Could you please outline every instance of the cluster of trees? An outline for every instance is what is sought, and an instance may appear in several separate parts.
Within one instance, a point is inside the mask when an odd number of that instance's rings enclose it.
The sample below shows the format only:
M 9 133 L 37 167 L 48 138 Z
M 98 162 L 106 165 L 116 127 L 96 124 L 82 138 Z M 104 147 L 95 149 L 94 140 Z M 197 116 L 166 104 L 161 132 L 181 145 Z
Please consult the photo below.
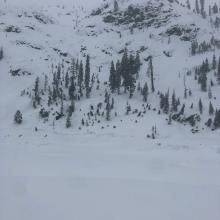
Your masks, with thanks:
M 109 84 L 112 94 L 116 91 L 120 94 L 120 89 L 122 85 L 125 93 L 129 91 L 129 96 L 131 99 L 133 95 L 136 87 L 136 80 L 138 77 L 141 65 L 140 57 L 138 51 L 136 54 L 136 58 L 132 53 L 128 55 L 128 52 L 126 48 L 125 48 L 123 56 L 120 62 L 119 59 L 115 65 L 113 61 L 112 60 L 111 64 L 109 80 Z
M 132 5 L 132 4 L 128 6 L 128 8 L 122 13 L 123 12 L 119 12 L 119 6 L 118 1 L 115 0 L 114 2 L 114 6 L 113 11 L 110 11 L 107 16 L 104 17 L 104 22 L 109 23 L 126 24 L 133 23 L 133 26 L 136 27 L 138 26 L 138 23 L 142 23 L 145 19 L 145 11 L 143 8 L 136 6 Z
M 214 14 L 220 13 L 218 12 L 220 11 L 218 6 L 215 2 L 213 6 L 211 5 L 209 5 L 209 16 L 212 16 Z
M 34 109 L 41 105 L 41 108 L 39 114 L 41 118 L 49 118 L 50 112 L 42 108 L 43 100 L 45 104 L 45 97 L 47 97 L 46 101 L 48 106 L 52 110 L 56 120 L 66 116 L 66 128 L 72 127 L 71 118 L 75 110 L 75 102 L 79 100 L 83 97 L 89 98 L 96 81 L 96 88 L 98 91 L 100 84 L 98 77 L 93 74 L 91 76 L 90 63 L 90 56 L 87 55 L 85 65 L 81 61 L 73 59 L 70 66 L 65 70 L 64 63 L 57 65 L 56 67 L 52 66 L 52 83 L 49 83 L 47 75 L 42 83 L 37 76 L 32 93 L 32 101 Z M 142 64 L 141 63 L 139 54 L 137 51 L 135 56 L 125 48 L 122 58 L 115 63 L 112 61 L 111 63 L 109 79 L 109 83 L 110 93 L 106 88 L 104 104 L 103 102 L 97 104 L 97 108 L 91 105 L 89 112 L 85 114 L 81 121 L 81 126 L 89 126 L 94 124 L 95 122 L 100 123 L 99 117 L 105 118 L 108 122 L 111 120 L 114 107 L 114 98 L 110 95 L 115 93 L 120 94 L 123 87 L 124 93 L 129 93 L 129 98 L 132 98 L 136 88 L 136 82 L 139 76 L 139 72 Z M 162 112 L 169 115 L 169 124 L 171 124 L 171 120 L 174 118 L 184 114 L 185 105 L 182 106 L 179 112 L 180 99 L 176 97 L 175 90 L 173 93 L 171 98 L 169 90 L 164 94 L 159 92 L 160 100 L 160 109 L 158 113 Z M 211 63 L 210 64 L 207 58 L 200 66 L 195 69 L 195 77 L 201 85 L 201 91 L 207 91 L 207 73 L 212 70 L 216 72 L 217 79 L 220 85 L 220 59 L 217 61 L 215 54 Z M 214 116 L 214 120 L 210 119 L 208 124 L 214 128 L 220 128 L 220 110 L 215 110 L 210 100 L 209 109 L 209 115 Z M 150 55 L 147 60 L 149 64 L 148 68 L 149 80 L 151 84 L 151 92 L 155 92 L 154 81 L 153 59 Z M 147 82 L 144 83 L 142 88 L 139 81 L 137 89 L 143 97 L 143 102 L 147 102 L 148 98 L 149 90 Z M 18 110 L 14 117 L 15 123 L 20 124 L 22 123 L 22 113 Z M 201 98 L 198 104 L 199 113 L 203 114 L 203 106 Z M 127 103 L 126 110 L 127 115 L 131 110 L 131 106 Z M 208 88 L 208 92 L 210 99 L 212 98 L 211 90 Z M 185 87 L 184 97 L 188 97 L 186 86 Z M 52 105 L 56 106 L 59 110 L 55 111 L 52 106 Z M 194 124 L 194 116 L 189 119 L 193 121 L 192 124 Z M 192 94 L 190 89 L 189 96 L 193 95 Z M 193 108 L 193 103 L 190 107 Z M 115 111 L 115 116 L 118 116 Z
M 213 124 L 215 129 L 220 128 L 220 109 L 218 110 L 216 110 L 215 114 L 214 123 Z
M 211 17 L 210 21 L 211 25 L 215 27 L 216 28 L 220 28 L 220 18 L 218 17 L 217 17 L 213 20 Z
M 39 77 L 36 78 L 35 83 L 33 90 L 32 99 L 33 107 L 36 108 L 41 105 L 41 101 L 43 96 L 48 95 L 47 102 L 48 107 L 52 106 L 54 103 L 56 106 L 60 105 L 60 110 L 57 114 L 57 120 L 64 116 L 67 112 L 67 127 L 71 127 L 71 122 L 70 118 L 75 110 L 75 101 L 79 100 L 83 97 L 89 98 L 95 81 L 95 76 L 90 74 L 90 56 L 87 54 L 85 66 L 82 60 L 80 61 L 78 60 L 76 61 L 73 59 L 69 68 L 65 71 L 64 63 L 60 64 L 54 68 L 52 64 L 52 69 L 53 79 L 51 85 L 46 74 L 44 81 L 40 87 L 40 81 Z M 41 118 L 46 118 L 49 116 L 48 112 L 41 109 L 40 114 Z M 64 105 L 64 101 L 70 101 L 70 104 L 65 113 Z M 99 83 L 98 77 L 96 78 L 98 85 Z
M 207 16 L 207 14 L 205 10 L 205 0 L 195 0 L 195 9 L 193 11 L 198 14 L 202 15 L 203 18 L 206 18 Z M 219 13 L 220 12 L 220 8 L 218 7 L 217 3 L 212 4 L 214 5 L 209 5 L 209 9 L 208 14 L 210 17 L 213 15 L 215 15 Z M 213 21 L 211 17 L 211 23 L 215 25 L 214 26 L 217 28 L 220 27 L 220 18 L 216 17 L 214 21 Z M 189 10 L 190 9 L 192 8 L 190 2 L 190 0 L 186 0 L 186 6 Z
M 196 40 L 192 42 L 191 45 L 191 55 L 193 56 L 197 54 L 203 53 L 214 50 L 215 49 L 215 45 L 212 44 L 212 42 L 211 40 L 208 44 L 206 41 L 201 42 L 203 43 L 198 43 L 198 41 Z
M 165 114 L 169 114 L 170 112 L 174 113 L 178 111 L 178 107 L 180 104 L 180 99 L 176 97 L 175 91 L 173 91 L 171 102 L 170 104 L 170 94 L 169 89 L 165 94 L 161 93 L 160 96 L 160 108 Z
M 57 104 L 60 100 L 61 104 L 64 100 L 76 101 L 74 100 L 79 100 L 85 95 L 89 99 L 95 79 L 94 73 L 91 77 L 90 70 L 90 57 L 91 56 L 87 55 L 85 67 L 82 61 L 75 61 L 73 58 L 71 65 L 65 73 L 64 64 L 60 64 L 54 68 L 52 65 L 53 83 L 49 85 L 47 76 L 45 76 L 43 90 L 41 90 L 39 85 L 40 81 L 38 76 L 36 79 L 35 84 L 33 91 L 33 105 L 35 108 L 40 105 L 41 99 L 41 94 L 43 95 L 48 92 L 48 107 L 55 103 Z
M 197 14 L 201 14 L 203 18 L 206 18 L 205 5 L 205 0 L 195 0 L 195 10 L 194 10 Z M 189 4 L 189 1 L 188 2 Z
M 218 49 L 220 49 L 220 44 L 219 40 L 218 40 L 213 37 L 212 37 L 209 42 L 203 41 L 202 43 L 198 43 L 197 39 L 196 41 L 195 39 L 191 44 L 191 46 L 190 51 L 192 56 L 196 55 L 197 54 L 204 53 L 209 51 L 213 51 L 217 48 Z
M 17 124 L 21 124 L 23 122 L 23 118 L 22 114 L 20 110 L 17 110 L 14 116 L 14 122 Z
M 216 76 L 218 84 L 220 84 L 220 56 L 218 60 L 217 59 L 215 55 L 213 55 L 212 63 L 209 63 L 208 59 L 206 58 L 199 67 L 195 68 L 195 80 L 198 80 L 198 82 L 201 86 L 201 90 L 203 91 L 207 91 L 208 86 L 207 85 L 207 73 L 208 73 L 212 70 L 213 70 Z M 212 80 L 211 79 L 210 86 L 213 86 L 214 84 Z M 209 87 L 209 96 L 211 96 L 211 92 Z

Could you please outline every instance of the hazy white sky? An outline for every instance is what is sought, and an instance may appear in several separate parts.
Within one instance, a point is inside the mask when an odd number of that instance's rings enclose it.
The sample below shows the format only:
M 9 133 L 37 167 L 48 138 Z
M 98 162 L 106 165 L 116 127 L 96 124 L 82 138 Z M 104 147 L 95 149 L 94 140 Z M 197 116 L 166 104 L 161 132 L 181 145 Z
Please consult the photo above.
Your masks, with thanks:
M 83 5 L 88 8 L 96 7 L 96 6 L 102 2 L 104 1 L 102 0 L 6 0 L 7 3 L 7 4 L 14 5 L 35 5 L 35 4 L 39 5 L 43 5 L 47 4 L 54 5 L 62 4 L 69 5 L 73 5 L 73 3 L 77 3 Z M 0 8 L 3 3 L 4 6 L 4 2 L 5 0 L 0 0 Z

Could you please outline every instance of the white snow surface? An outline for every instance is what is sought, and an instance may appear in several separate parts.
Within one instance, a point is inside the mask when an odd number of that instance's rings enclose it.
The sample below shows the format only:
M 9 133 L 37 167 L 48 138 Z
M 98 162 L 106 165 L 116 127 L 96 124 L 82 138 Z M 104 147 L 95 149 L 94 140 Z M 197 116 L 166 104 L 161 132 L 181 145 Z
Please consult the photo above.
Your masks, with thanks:
M 186 78 L 186 82 L 193 92 L 193 96 L 185 100 L 187 114 L 192 112 L 189 108 L 192 102 L 198 103 L 199 98 L 203 98 L 204 112 L 199 128 L 200 132 L 192 135 L 190 127 L 173 122 L 173 126 L 167 126 L 166 115 L 158 115 L 157 112 L 149 111 L 145 117 L 138 119 L 134 116 L 125 116 L 126 94 L 114 98 L 119 115 L 110 122 L 103 121 L 101 125 L 77 130 L 83 113 L 79 109 L 87 110 L 90 104 L 96 104 L 103 100 L 104 91 L 94 93 L 91 99 L 79 101 L 73 122 L 73 128 L 65 129 L 65 121 L 57 122 L 54 129 L 51 122 L 44 124 L 39 119 L 36 111 L 32 109 L 29 97 L 20 97 L 21 90 L 33 86 L 36 76 L 43 77 L 45 73 L 50 73 L 52 63 L 60 62 L 60 58 L 52 48 L 56 47 L 68 53 L 73 57 L 82 58 L 81 45 L 86 46 L 92 58 L 92 71 L 96 73 L 99 65 L 104 66 L 100 76 L 102 82 L 108 79 L 109 66 L 112 59 L 115 61 L 119 58 L 118 51 L 124 48 L 125 43 L 129 42 L 128 50 L 137 50 L 143 45 L 149 48 L 141 55 L 142 59 L 153 54 L 156 82 L 156 86 L 163 91 L 175 89 L 177 96 L 183 98 L 183 79 L 186 71 L 200 64 L 207 57 L 212 60 L 213 52 L 190 57 L 189 52 L 190 43 L 181 41 L 176 37 L 172 37 L 171 44 L 167 44 L 168 38 L 159 36 L 167 27 L 145 29 L 141 31 L 134 30 L 134 35 L 130 35 L 127 27 L 117 27 L 104 23 L 99 16 L 87 17 L 90 10 L 99 5 L 101 1 L 39 0 L 7 0 L 6 4 L 0 0 L 0 44 L 4 49 L 4 58 L 0 63 L 0 220 L 147 220 L 220 220 L 220 130 L 212 131 L 204 125 L 208 115 L 208 100 L 207 93 L 202 93 L 193 75 Z M 220 36 L 220 32 L 211 28 L 209 22 L 183 8 L 176 5 L 174 11 L 182 15 L 167 25 L 196 23 L 200 28 L 198 37 L 200 41 Z M 54 24 L 41 24 L 32 17 L 24 16 L 25 11 L 30 15 L 35 11 L 43 13 L 53 20 Z M 12 77 L 9 73 L 10 68 L 21 68 L 31 72 L 31 76 Z M 213 89 L 213 103 L 216 108 L 220 108 L 220 88 L 216 84 Z M 13 124 L 13 115 L 20 108 L 24 116 L 24 122 L 20 126 Z M 20 34 L 3 32 L 4 26 L 12 24 L 22 29 Z M 159 133 L 155 140 L 147 139 L 146 136 L 155 124 Z M 141 99 L 136 93 L 130 103 L 133 108 L 141 108 Z M 38 50 L 16 44 L 17 41 L 25 41 L 43 48 Z M 158 107 L 159 102 L 156 94 L 149 97 L 153 107 Z M 147 65 L 143 64 L 141 72 L 141 81 L 148 79 L 146 75 Z M 88 36 L 90 30 L 87 25 L 95 25 L 96 36 Z M 164 50 L 172 51 L 175 56 L 168 58 L 163 55 Z M 111 58 L 100 50 L 108 48 L 112 54 Z M 123 2 L 125 8 L 130 2 L 142 4 L 143 0 Z M 75 20 L 79 16 L 79 24 L 74 31 Z M 122 31 L 122 38 L 118 38 L 117 30 Z M 27 26 L 34 26 L 34 31 L 24 28 Z M 207 78 L 215 79 L 212 71 Z M 149 33 L 155 35 L 153 39 L 149 39 Z M 217 49 L 215 53 L 218 58 L 220 53 Z M 34 131 L 37 126 L 38 132 Z

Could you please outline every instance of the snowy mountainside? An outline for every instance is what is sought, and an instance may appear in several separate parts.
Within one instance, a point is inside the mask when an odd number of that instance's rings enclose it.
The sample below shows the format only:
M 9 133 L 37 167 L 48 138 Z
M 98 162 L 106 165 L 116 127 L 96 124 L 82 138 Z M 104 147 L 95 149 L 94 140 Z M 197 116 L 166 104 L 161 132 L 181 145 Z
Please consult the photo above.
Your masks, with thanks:
M 192 41 L 196 39 L 200 42 L 204 40 L 209 40 L 213 37 L 218 40 L 219 30 L 211 28 L 208 19 L 204 19 L 185 8 L 175 2 L 170 4 L 168 1 L 119 1 L 119 12 L 114 12 L 114 5 L 112 0 L 110 3 L 103 3 L 100 14 L 94 14 L 95 9 L 89 16 L 84 7 L 76 6 L 70 9 L 64 6 L 52 6 L 36 9 L 28 8 L 25 10 L 21 8 L 6 7 L 1 14 L 2 19 L 1 28 L 2 40 L 8 45 L 4 45 L 5 51 L 5 58 L 2 62 L 7 64 L 3 66 L 7 75 L 17 70 L 21 70 L 21 74 L 32 76 L 21 76 L 22 81 L 27 78 L 33 80 L 38 74 L 43 81 L 45 73 L 51 79 L 51 66 L 63 61 L 68 64 L 72 58 L 84 59 L 88 53 L 91 57 L 91 72 L 96 74 L 100 71 L 99 77 L 103 83 L 109 80 L 110 60 L 116 61 L 121 58 L 125 47 L 132 53 L 139 52 L 142 64 L 140 78 L 139 80 L 142 87 L 144 82 L 149 80 L 146 74 L 148 68 L 148 64 L 147 60 L 149 56 L 153 56 L 156 90 L 165 92 L 169 89 L 171 93 L 174 89 L 177 96 L 182 98 L 184 93 L 184 83 L 188 84 L 187 87 L 192 90 L 196 97 L 204 98 L 205 102 L 204 106 L 208 106 L 209 101 L 206 93 L 199 92 L 199 85 L 192 80 L 194 76 L 188 77 L 185 76 L 187 71 L 193 70 L 196 66 L 200 65 L 208 54 L 202 54 L 194 57 L 190 56 L 190 45 Z M 149 98 L 154 103 L 152 108 L 158 108 L 159 101 L 157 95 L 150 95 Z M 129 17 L 129 5 L 136 9 L 137 19 Z M 219 88 L 216 85 L 213 89 L 214 96 L 217 96 Z M 190 106 L 195 99 L 191 98 L 184 101 Z M 208 77 L 208 81 L 215 78 L 212 71 Z M 218 97 L 213 102 L 218 109 Z M 212 52 L 209 56 L 209 61 L 212 61 Z M 141 100 L 137 93 L 135 98 Z M 121 115 L 126 107 L 126 103 L 122 110 Z M 215 52 L 218 59 L 218 49 Z M 138 17 L 141 12 L 143 18 Z M 101 90 L 105 91 L 105 85 Z M 206 114 L 203 119 L 206 120 L 207 116 Z M 91 104 L 93 103 L 92 96 L 91 98 Z
M 220 12 L 208 15 L 208 4 L 220 3 L 206 0 L 206 18 L 194 12 L 195 0 L 190 0 L 191 8 L 186 8 L 186 1 L 158 0 L 118 0 L 116 5 L 114 0 L 81 1 L 57 0 L 24 0 L 6 1 L 0 0 L 0 45 L 3 49 L 3 55 L 0 59 L 0 150 L 0 195 L 0 219 L 8 220 L 61 219 L 114 219 L 139 220 L 150 219 L 181 220 L 185 219 L 218 220 L 220 216 L 219 209 L 220 199 L 219 154 L 220 129 L 216 115 L 220 108 L 220 90 L 218 70 L 220 54 L 220 26 L 214 21 L 220 16 Z M 19 114 L 15 122 L 15 114 L 18 109 L 22 115 L 22 121 Z M 86 81 L 86 74 L 90 69 L 90 79 Z M 214 54 L 216 59 L 215 68 L 213 62 Z M 126 79 L 126 70 L 131 75 Z M 154 93 L 152 87 L 152 79 L 155 87 Z M 121 79 L 115 81 L 116 74 Z M 210 114 L 210 102 L 213 108 Z M 136 62 L 139 55 L 140 63 Z

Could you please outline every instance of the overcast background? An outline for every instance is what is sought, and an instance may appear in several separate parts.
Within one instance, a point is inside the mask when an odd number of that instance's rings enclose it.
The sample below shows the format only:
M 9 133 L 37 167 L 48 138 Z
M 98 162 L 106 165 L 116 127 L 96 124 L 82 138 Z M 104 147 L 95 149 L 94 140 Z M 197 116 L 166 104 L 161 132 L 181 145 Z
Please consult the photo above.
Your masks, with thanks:
M 104 1 L 102 0 L 6 0 L 7 4 L 14 5 L 18 5 L 23 6 L 28 5 L 26 6 L 35 5 L 43 5 L 47 4 L 54 5 L 63 5 L 61 4 L 67 5 L 80 4 L 88 8 L 92 8 L 95 7 L 102 2 Z M 0 9 L 2 5 L 5 5 L 4 0 L 0 0 Z

